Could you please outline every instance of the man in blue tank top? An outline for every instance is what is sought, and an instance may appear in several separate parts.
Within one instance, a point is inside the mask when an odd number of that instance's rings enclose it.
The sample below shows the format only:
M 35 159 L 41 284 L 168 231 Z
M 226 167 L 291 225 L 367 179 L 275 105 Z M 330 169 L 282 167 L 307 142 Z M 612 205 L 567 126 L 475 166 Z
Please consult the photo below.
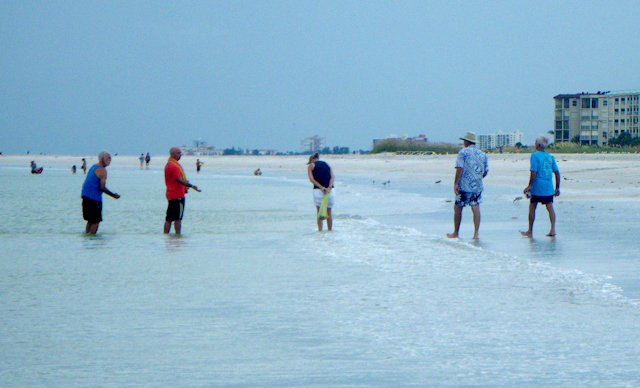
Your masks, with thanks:
M 83 217 L 87 222 L 85 232 L 89 234 L 96 234 L 98 229 L 99 224 L 102 220 L 101 214 L 102 212 L 102 192 L 116 199 L 120 198 L 120 194 L 113 193 L 106 188 L 107 173 L 106 168 L 111 163 L 111 157 L 108 152 L 104 151 L 98 155 L 99 163 L 93 165 L 87 174 L 82 190 L 82 199 Z
M 528 214 L 529 227 L 526 232 L 521 231 L 522 236 L 532 237 L 532 231 L 535 218 L 535 213 L 538 203 L 544 204 L 548 211 L 551 225 L 550 232 L 545 236 L 552 237 L 556 236 L 555 225 L 556 216 L 553 206 L 553 198 L 560 195 L 560 175 L 558 167 L 554 158 L 545 150 L 548 146 L 548 139 L 544 136 L 539 136 L 535 142 L 536 152 L 531 155 L 530 179 L 528 185 L 524 190 L 524 194 L 530 197 L 529 216 Z M 552 176 L 555 176 L 555 189 L 552 182 Z

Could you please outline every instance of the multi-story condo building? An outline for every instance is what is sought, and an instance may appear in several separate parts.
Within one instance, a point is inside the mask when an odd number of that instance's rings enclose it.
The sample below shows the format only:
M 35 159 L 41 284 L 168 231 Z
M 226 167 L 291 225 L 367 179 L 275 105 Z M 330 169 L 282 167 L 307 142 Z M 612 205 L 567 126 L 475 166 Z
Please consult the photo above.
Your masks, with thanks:
M 609 139 L 618 136 L 625 131 L 633 137 L 639 137 L 639 115 L 640 89 L 626 91 L 571 94 L 561 94 L 554 97 L 555 105 L 555 118 L 554 125 L 556 142 L 566 142 L 578 139 L 581 144 L 606 145 Z
M 510 147 L 514 146 L 518 143 L 523 143 L 523 134 L 520 130 L 516 130 L 516 131 L 506 134 L 501 131 L 496 131 L 495 133 L 487 135 L 479 135 L 477 144 L 478 148 L 482 150 L 499 148 L 500 147 L 510 146 Z
M 326 138 L 316 135 L 313 137 L 308 137 L 301 141 L 301 148 L 302 152 L 314 152 L 321 151 L 325 146 L 326 142 Z

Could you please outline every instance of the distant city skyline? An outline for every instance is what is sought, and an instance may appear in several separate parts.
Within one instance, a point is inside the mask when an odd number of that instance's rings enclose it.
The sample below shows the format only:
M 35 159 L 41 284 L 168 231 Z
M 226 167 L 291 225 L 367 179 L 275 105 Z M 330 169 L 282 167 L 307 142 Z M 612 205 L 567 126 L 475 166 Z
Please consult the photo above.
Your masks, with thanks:
M 548 1 L 510 3 L 470 1 L 456 3 L 415 1 L 325 2 L 298 0 L 240 2 L 208 1 L 140 1 L 132 2 L 38 1 L 0 2 L 0 151 L 4 154 L 96 154 L 102 150 L 129 155 L 168 153 L 169 148 L 201 137 L 219 149 L 235 147 L 297 151 L 303 138 L 317 135 L 326 139 L 326 145 L 369 150 L 373 140 L 393 134 L 426 135 L 429 141 L 454 143 L 468 130 L 479 134 L 520 129 L 527 141 L 554 129 L 554 96 L 565 92 L 640 89 L 639 54 L 629 43 L 639 41 L 637 1 L 622 1 L 610 8 L 597 1 L 566 2 Z

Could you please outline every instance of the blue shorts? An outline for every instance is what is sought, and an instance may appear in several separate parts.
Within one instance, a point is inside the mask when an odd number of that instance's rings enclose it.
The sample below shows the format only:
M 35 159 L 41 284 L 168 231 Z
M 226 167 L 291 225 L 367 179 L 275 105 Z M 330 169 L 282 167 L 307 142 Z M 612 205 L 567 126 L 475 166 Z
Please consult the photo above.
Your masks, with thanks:
M 467 205 L 472 206 L 478 205 L 478 204 L 482 203 L 481 197 L 481 193 L 474 193 L 459 191 L 459 193 L 456 197 L 455 204 L 458 206 L 463 207 Z

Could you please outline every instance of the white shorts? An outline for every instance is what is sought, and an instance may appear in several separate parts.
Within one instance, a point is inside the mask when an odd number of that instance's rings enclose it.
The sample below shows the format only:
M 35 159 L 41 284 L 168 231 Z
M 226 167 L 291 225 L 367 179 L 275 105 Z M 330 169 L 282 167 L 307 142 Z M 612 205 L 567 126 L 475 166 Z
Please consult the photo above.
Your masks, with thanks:
M 319 207 L 323 198 L 324 198 L 325 193 L 324 195 L 321 190 L 317 189 L 313 189 L 312 192 L 313 192 L 314 202 L 315 206 Z M 335 199 L 335 188 L 332 188 L 329 194 L 329 199 L 327 207 L 329 208 L 329 209 L 333 207 Z

